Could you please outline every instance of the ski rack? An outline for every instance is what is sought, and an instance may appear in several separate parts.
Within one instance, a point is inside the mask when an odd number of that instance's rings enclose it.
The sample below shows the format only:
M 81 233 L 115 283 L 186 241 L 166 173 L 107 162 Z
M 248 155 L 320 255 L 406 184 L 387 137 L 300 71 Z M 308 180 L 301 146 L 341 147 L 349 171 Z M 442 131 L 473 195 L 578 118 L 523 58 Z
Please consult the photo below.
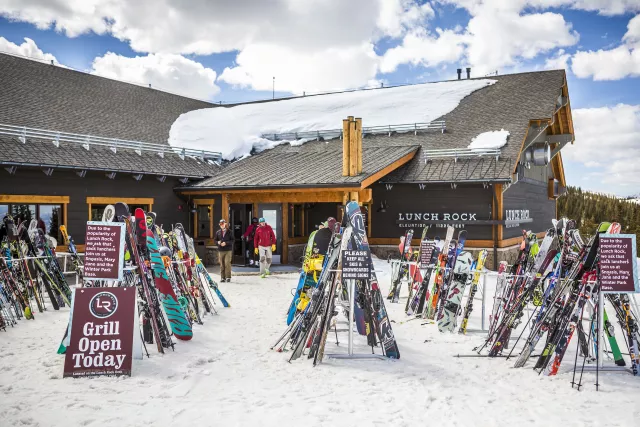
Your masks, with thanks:
M 419 123 L 364 127 L 362 129 L 362 135 L 371 135 L 386 134 L 390 136 L 395 133 L 404 133 L 413 132 L 415 136 L 419 132 L 434 130 L 443 133 L 446 131 L 446 122 L 442 120 L 425 123 Z M 343 135 L 342 129 L 331 129 L 329 130 L 305 131 L 301 132 L 273 133 L 262 134 L 261 138 L 273 141 L 288 141 L 304 139 L 313 140 L 325 140 L 337 138 L 342 139 Z
M 169 145 L 113 138 L 109 138 L 91 135 L 62 132 L 22 126 L 17 126 L 0 123 L 0 135 L 5 135 L 15 137 L 25 145 L 28 139 L 32 139 L 52 142 L 56 147 L 60 147 L 61 142 L 78 145 L 89 151 L 92 146 L 108 148 L 114 153 L 119 149 L 123 149 L 132 150 L 139 155 L 144 151 L 154 153 L 163 158 L 167 154 L 175 154 L 184 160 L 186 156 L 216 163 L 221 162 L 222 156 L 220 152 L 215 152 L 178 147 L 174 147 Z
M 353 341 L 355 321 L 354 322 L 355 300 L 355 284 L 356 280 L 352 280 L 342 280 L 342 284 L 344 287 L 345 282 L 349 282 L 349 309 L 348 332 L 348 354 L 338 353 L 328 353 L 326 356 L 333 359 L 364 359 L 385 360 L 389 360 L 385 355 L 373 353 L 369 354 L 354 354 L 353 349 Z

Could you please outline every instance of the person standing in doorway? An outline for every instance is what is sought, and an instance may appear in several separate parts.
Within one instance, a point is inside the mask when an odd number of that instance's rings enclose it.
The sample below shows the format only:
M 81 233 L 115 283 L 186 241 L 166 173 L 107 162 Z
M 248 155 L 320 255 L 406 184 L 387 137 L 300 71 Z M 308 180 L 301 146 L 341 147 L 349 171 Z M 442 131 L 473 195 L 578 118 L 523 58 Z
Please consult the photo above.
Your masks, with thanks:
M 252 217 L 252 222 L 246 230 L 242 237 L 246 242 L 246 256 L 249 260 L 249 265 L 253 267 L 254 266 L 258 267 L 258 262 L 253 260 L 255 259 L 254 250 L 254 240 L 256 231 L 258 227 L 258 218 Z
M 259 218 L 259 225 L 255 233 L 254 242 L 254 254 L 259 255 L 260 269 L 260 277 L 263 278 L 270 274 L 269 267 L 270 269 L 272 258 L 272 254 L 276 249 L 276 237 L 271 227 L 266 222 L 264 218 Z
M 215 241 L 218 247 L 218 252 L 221 271 L 220 270 L 221 282 L 231 282 L 231 269 L 232 251 L 234 243 L 233 233 L 228 228 L 227 222 L 222 218 L 219 223 L 221 229 L 217 231 L 215 237 Z

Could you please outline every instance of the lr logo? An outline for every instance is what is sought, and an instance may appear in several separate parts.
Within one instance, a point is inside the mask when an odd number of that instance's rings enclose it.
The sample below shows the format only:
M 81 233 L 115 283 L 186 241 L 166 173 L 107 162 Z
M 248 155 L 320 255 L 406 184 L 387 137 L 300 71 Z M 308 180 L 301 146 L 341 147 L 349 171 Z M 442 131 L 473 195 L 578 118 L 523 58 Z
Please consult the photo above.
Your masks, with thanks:
M 100 292 L 93 297 L 90 301 L 89 306 L 91 313 L 96 317 L 102 319 L 107 318 L 114 314 L 117 309 L 118 301 L 116 297 L 113 293 L 109 292 Z

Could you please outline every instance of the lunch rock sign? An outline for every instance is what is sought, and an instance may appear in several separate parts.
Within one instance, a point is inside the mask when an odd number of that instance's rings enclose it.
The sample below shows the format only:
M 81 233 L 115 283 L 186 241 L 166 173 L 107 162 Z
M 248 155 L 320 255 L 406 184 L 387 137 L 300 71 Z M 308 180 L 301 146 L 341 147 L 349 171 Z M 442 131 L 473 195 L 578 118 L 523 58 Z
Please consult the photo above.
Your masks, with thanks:
M 73 310 L 70 344 L 67 349 L 64 368 L 64 377 L 81 377 L 111 375 L 115 376 L 124 375 L 131 375 L 133 336 L 135 329 L 135 311 L 136 291 L 135 287 L 111 287 L 107 288 L 84 288 L 76 289 Z

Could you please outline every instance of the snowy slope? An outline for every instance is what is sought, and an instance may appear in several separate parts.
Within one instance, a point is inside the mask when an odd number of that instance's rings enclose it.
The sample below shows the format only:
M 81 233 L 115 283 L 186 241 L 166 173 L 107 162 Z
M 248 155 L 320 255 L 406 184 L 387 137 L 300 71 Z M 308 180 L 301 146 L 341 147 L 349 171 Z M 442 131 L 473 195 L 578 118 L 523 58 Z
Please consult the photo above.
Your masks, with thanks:
M 170 131 L 169 143 L 175 146 L 221 152 L 224 159 L 229 160 L 249 155 L 252 149 L 263 150 L 283 141 L 274 142 L 261 139 L 260 135 L 267 133 L 282 133 L 337 129 L 342 129 L 342 120 L 349 116 L 362 117 L 364 127 L 430 122 L 455 109 L 461 100 L 476 90 L 494 84 L 496 80 L 478 79 L 435 83 L 303 97 L 280 101 L 238 105 L 233 107 L 201 109 L 182 114 L 173 124 Z
M 387 305 L 402 356 L 399 361 L 341 361 L 328 359 L 315 369 L 305 357 L 289 365 L 288 354 L 268 350 L 285 328 L 285 312 L 298 276 L 290 273 L 261 280 L 254 276 L 239 276 L 221 289 L 234 306 L 228 309 L 219 308 L 220 316 L 206 318 L 203 326 L 194 325 L 194 340 L 177 344 L 175 351 L 161 356 L 150 348 L 152 358 L 134 362 L 133 378 L 62 379 L 63 357 L 54 353 L 67 321 L 68 311 L 51 311 L 0 334 L 0 426 L 84 426 L 118 427 L 131 426 L 272 426 L 276 427 L 325 426 L 432 426 L 443 427 L 558 426 L 567 427 L 608 426 L 637 427 L 640 414 L 640 381 L 629 374 L 600 373 L 601 392 L 594 391 L 595 374 L 585 374 L 583 391 L 578 392 L 570 386 L 573 355 L 566 354 L 567 365 L 556 378 L 540 377 L 529 368 L 513 369 L 504 359 L 456 358 L 456 354 L 474 354 L 471 349 L 482 342 L 482 335 L 478 332 L 481 301 L 478 296 L 467 336 L 439 334 L 435 325 L 421 325 L 420 320 L 402 323 L 404 303 Z M 390 282 L 388 262 L 375 260 L 375 267 L 385 296 Z M 341 333 L 338 347 L 332 335 L 327 342 L 327 352 L 346 352 L 346 333 Z M 369 353 L 365 340 L 357 336 L 356 352 Z M 488 292 L 487 304 L 489 308 L 492 294 Z
M 510 132 L 503 129 L 499 131 L 495 131 L 485 132 L 480 134 L 471 140 L 473 141 L 468 145 L 468 148 L 473 149 L 487 149 L 502 148 L 507 142 L 508 137 L 510 134 Z

